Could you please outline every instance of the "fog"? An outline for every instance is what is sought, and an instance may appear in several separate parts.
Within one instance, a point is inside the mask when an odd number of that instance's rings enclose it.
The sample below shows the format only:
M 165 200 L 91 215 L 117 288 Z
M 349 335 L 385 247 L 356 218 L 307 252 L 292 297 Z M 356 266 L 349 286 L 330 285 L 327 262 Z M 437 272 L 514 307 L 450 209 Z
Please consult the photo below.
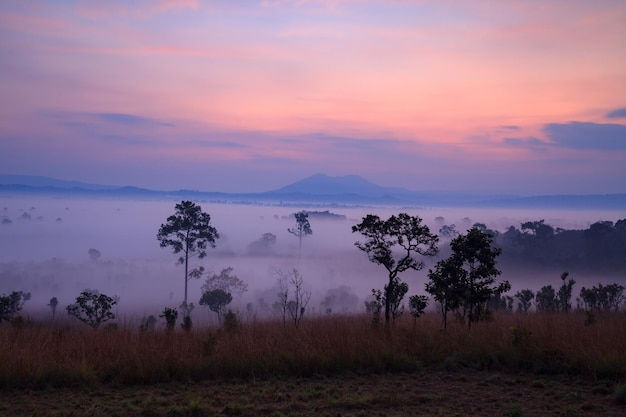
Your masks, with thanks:
M 24 306 L 24 313 L 33 316 L 51 313 L 47 305 L 52 296 L 59 300 L 58 315 L 85 289 L 96 289 L 105 294 L 121 298 L 116 310 L 122 317 L 135 320 L 150 314 L 158 315 L 165 307 L 178 307 L 183 300 L 184 266 L 175 264 L 178 257 L 170 248 L 161 248 L 156 238 L 158 229 L 174 211 L 175 201 L 153 201 L 9 198 L 0 204 L 0 295 L 15 291 L 30 292 L 32 297 Z M 232 306 L 244 314 L 250 314 L 249 302 L 256 314 L 269 314 L 258 300 L 270 305 L 276 301 L 277 269 L 287 271 L 296 268 L 303 276 L 306 288 L 313 293 L 306 314 L 323 314 L 326 308 L 319 305 L 330 289 L 344 294 L 344 305 L 334 305 L 333 312 L 364 310 L 364 302 L 373 288 L 383 288 L 387 278 L 385 269 L 368 261 L 366 254 L 358 250 L 353 243 L 363 237 L 350 231 L 367 214 L 376 214 L 383 218 L 402 212 L 420 216 L 435 234 L 443 224 L 455 224 L 458 231 L 463 232 L 477 222 L 486 224 L 488 228 L 503 231 L 511 225 L 519 227 L 521 222 L 544 219 L 550 225 L 567 229 L 582 229 L 599 220 L 618 221 L 625 213 L 577 211 L 526 211 L 437 208 L 345 207 L 270 206 L 197 202 L 211 217 L 211 223 L 221 235 L 204 260 L 192 258 L 191 267 L 203 266 L 207 271 L 201 279 L 189 281 L 189 301 L 197 304 L 193 314 L 195 320 L 214 320 L 213 313 L 198 304 L 206 276 L 231 266 L 235 275 L 248 284 L 248 292 L 234 297 Z M 513 287 L 510 295 L 523 288 L 537 289 L 545 284 L 560 285 L 559 274 L 547 275 L 501 267 L 503 273 L 498 279 L 508 279 Z M 313 234 L 303 238 L 301 253 L 298 238 L 286 230 L 296 224 L 291 214 L 303 209 L 313 211 L 326 211 L 345 216 L 346 220 L 324 220 L 309 217 Z M 409 294 L 425 294 L 424 285 L 428 269 L 445 254 L 427 260 L 423 271 L 407 271 L 400 276 L 410 287 Z M 257 256 L 249 253 L 248 246 L 265 233 L 275 233 L 277 241 L 269 255 Z M 577 295 L 581 285 L 591 285 L 607 280 L 602 277 L 577 275 L 575 271 L 569 271 L 577 283 L 573 293 Z M 91 259 L 88 252 L 92 247 L 102 254 L 98 260 Z M 447 247 L 447 240 L 441 240 L 442 249 Z

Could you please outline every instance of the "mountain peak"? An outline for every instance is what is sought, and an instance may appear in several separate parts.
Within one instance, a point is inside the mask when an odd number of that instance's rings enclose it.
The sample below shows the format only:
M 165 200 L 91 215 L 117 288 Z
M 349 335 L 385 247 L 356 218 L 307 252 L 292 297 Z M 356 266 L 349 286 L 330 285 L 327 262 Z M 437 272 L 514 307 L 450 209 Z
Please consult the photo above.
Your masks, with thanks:
M 369 181 L 358 175 L 350 175 L 334 177 L 319 173 L 313 175 L 274 191 L 274 193 L 291 193 L 315 195 L 333 195 L 348 194 L 372 197 L 381 197 L 398 191 L 399 189 L 384 187 L 380 186 Z

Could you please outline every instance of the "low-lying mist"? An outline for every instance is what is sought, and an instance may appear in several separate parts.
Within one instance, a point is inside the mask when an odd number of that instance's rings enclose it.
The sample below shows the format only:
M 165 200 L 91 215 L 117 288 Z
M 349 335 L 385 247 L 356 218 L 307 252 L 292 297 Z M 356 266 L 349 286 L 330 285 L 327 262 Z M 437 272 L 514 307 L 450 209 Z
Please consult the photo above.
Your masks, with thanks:
M 271 314 L 270 306 L 277 300 L 277 270 L 288 271 L 295 268 L 302 274 L 306 287 L 312 294 L 306 314 L 325 314 L 329 305 L 321 303 L 330 293 L 336 297 L 332 312 L 361 312 L 372 288 L 383 288 L 387 278 L 385 268 L 372 263 L 353 244 L 363 237 L 350 231 L 367 214 L 376 214 L 383 218 L 402 212 L 420 216 L 435 234 L 443 224 L 455 224 L 458 231 L 463 233 L 477 222 L 486 224 L 488 228 L 502 231 L 526 221 L 545 219 L 546 223 L 567 229 L 582 229 L 599 220 L 617 221 L 623 213 L 574 211 L 568 212 L 459 209 L 446 208 L 334 207 L 330 208 L 206 203 L 198 202 L 211 217 L 211 224 L 218 230 L 220 237 L 205 259 L 191 259 L 190 267 L 202 266 L 207 270 L 202 278 L 190 281 L 189 301 L 197 305 L 193 313 L 195 320 L 215 320 L 214 313 L 198 304 L 206 277 L 231 266 L 235 275 L 248 284 L 248 292 L 234 297 L 232 305 L 243 314 Z M 161 248 L 156 238 L 158 229 L 174 211 L 175 201 L 162 201 L 27 199 L 4 199 L 0 206 L 0 295 L 15 291 L 31 292 L 31 298 L 24 306 L 24 314 L 33 315 L 49 314 L 48 301 L 57 296 L 60 312 L 84 289 L 94 289 L 111 296 L 120 296 L 117 313 L 134 320 L 150 314 L 157 315 L 166 307 L 178 307 L 183 300 L 184 266 L 175 264 L 178 257 L 170 248 Z M 509 280 L 513 287 L 510 295 L 523 288 L 536 289 L 546 284 L 560 285 L 559 271 L 544 272 L 499 265 L 503 272 L 499 278 Z M 296 224 L 291 214 L 303 210 L 326 211 L 346 217 L 342 219 L 326 219 L 316 216 L 309 217 L 313 234 L 303 238 L 301 252 L 298 239 L 286 230 Z M 448 240 L 441 238 L 441 255 L 426 260 L 426 268 L 421 271 L 407 271 L 400 277 L 410 285 L 409 294 L 423 294 L 428 270 L 438 260 L 447 255 Z M 575 271 L 568 271 L 577 282 L 574 294 L 584 285 L 593 285 L 599 282 L 616 282 L 615 277 L 580 275 Z M 276 243 L 262 248 L 252 245 L 268 232 L 276 236 Z

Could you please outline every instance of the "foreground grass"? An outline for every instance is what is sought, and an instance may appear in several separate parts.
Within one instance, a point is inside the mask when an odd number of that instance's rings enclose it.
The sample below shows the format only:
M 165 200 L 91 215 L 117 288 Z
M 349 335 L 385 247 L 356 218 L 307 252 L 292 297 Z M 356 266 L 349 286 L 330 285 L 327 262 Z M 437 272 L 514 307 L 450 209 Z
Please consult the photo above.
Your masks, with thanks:
M 92 386 L 0 391 L 0 416 L 15 417 L 24 416 L 87 417 L 112 416 L 120 417 L 135 416 L 171 417 L 218 416 L 269 416 L 273 417 L 324 416 L 334 417 L 397 416 L 557 416 L 615 417 L 623 416 L 626 408 L 613 398 L 614 384 L 560 376 L 544 376 L 522 374 L 510 375 L 492 372 L 465 369 L 456 371 L 424 370 L 408 373 L 392 373 L 359 375 L 348 373 L 335 376 L 291 377 L 242 380 L 161 383 L 148 386 L 122 386 L 111 384 Z
M 390 331 L 372 326 L 369 316 L 331 316 L 304 320 L 298 329 L 278 321 L 241 323 L 236 330 L 194 329 L 190 332 L 140 331 L 128 328 L 93 331 L 86 327 L 56 324 L 28 324 L 24 326 L 0 325 L 0 387 L 4 389 L 42 388 L 111 385 L 138 385 L 176 382 L 185 383 L 202 381 L 253 380 L 287 377 L 333 376 L 345 373 L 359 375 L 446 370 L 466 369 L 540 375 L 578 376 L 591 380 L 625 381 L 626 375 L 626 313 L 599 314 L 594 325 L 586 326 L 584 314 L 496 314 L 492 322 L 478 324 L 470 331 L 455 322 L 445 330 L 440 330 L 440 317 L 432 312 L 416 321 L 405 315 Z

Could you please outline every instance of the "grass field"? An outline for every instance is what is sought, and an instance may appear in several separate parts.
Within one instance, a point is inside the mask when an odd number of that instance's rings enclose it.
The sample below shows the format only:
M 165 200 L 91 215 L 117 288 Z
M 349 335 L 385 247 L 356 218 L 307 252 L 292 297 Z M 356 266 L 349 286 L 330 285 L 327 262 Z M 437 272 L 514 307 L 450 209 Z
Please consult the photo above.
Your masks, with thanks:
M 430 313 L 416 320 L 404 315 L 393 329 L 372 326 L 370 316 L 329 316 L 305 319 L 298 328 L 280 321 L 243 322 L 234 330 L 195 328 L 191 332 L 141 331 L 134 328 L 101 329 L 97 331 L 71 323 L 28 323 L 0 326 L 0 385 L 2 392 L 0 415 L 114 415 L 123 416 L 264 415 L 283 416 L 314 415 L 509 415 L 623 415 L 626 411 L 626 313 L 598 314 L 595 324 L 585 325 L 585 313 L 574 312 L 569 314 L 496 314 L 492 322 L 478 323 L 471 331 L 456 322 L 442 331 L 439 314 Z

